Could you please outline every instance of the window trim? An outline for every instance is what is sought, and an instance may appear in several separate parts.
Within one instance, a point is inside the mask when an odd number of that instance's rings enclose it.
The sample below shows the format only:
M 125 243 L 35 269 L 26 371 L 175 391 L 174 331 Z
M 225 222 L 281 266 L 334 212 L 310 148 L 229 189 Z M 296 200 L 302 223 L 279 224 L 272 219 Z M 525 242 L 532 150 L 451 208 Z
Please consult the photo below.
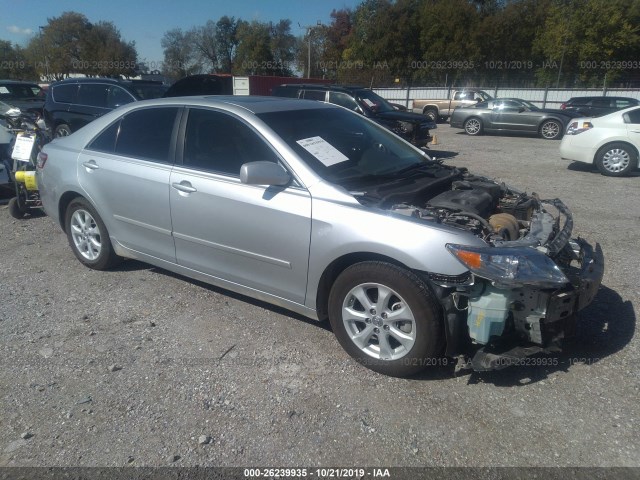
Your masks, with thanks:
M 283 157 L 273 146 L 256 128 L 241 117 L 229 111 L 216 108 L 196 105 L 185 106 L 180 125 L 177 137 L 177 143 L 175 151 L 175 166 L 188 171 L 192 174 L 209 175 L 215 176 L 226 180 L 235 179 L 240 184 L 240 174 L 235 175 L 209 169 L 199 168 L 184 164 L 184 156 L 186 140 L 186 130 L 187 124 L 191 110 L 201 110 L 219 113 L 228 116 L 237 120 L 250 129 L 274 154 L 278 160 L 278 163 L 285 169 L 292 179 L 291 184 L 286 188 L 298 188 L 306 190 L 302 187 L 302 183 L 285 161 Z

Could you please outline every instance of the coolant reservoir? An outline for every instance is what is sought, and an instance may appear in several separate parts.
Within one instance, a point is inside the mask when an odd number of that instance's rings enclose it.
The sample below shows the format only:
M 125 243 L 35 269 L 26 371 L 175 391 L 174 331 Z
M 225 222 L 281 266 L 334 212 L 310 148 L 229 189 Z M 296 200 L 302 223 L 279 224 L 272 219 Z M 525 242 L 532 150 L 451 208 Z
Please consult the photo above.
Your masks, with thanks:
M 503 333 L 507 316 L 508 316 L 510 300 L 508 290 L 500 290 L 488 284 L 479 283 L 475 285 L 470 294 L 468 306 L 468 313 L 467 322 L 470 336 L 477 344 L 487 344 L 491 336 L 499 336 Z

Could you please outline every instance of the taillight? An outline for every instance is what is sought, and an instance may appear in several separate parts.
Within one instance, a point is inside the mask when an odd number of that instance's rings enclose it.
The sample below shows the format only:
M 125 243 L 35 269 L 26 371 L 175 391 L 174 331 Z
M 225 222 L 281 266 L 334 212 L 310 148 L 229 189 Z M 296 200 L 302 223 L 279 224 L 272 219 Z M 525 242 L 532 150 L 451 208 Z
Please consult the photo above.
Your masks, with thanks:
M 565 110 L 567 106 L 566 103 L 562 103 L 560 107 L 560 109 Z
M 566 133 L 568 135 L 576 135 L 583 132 L 593 128 L 593 123 L 586 121 L 581 122 L 577 121 L 573 121 L 568 125 Z
M 39 169 L 43 169 L 48 158 L 48 156 L 46 153 L 42 152 L 41 151 L 38 155 L 37 162 L 37 168 Z

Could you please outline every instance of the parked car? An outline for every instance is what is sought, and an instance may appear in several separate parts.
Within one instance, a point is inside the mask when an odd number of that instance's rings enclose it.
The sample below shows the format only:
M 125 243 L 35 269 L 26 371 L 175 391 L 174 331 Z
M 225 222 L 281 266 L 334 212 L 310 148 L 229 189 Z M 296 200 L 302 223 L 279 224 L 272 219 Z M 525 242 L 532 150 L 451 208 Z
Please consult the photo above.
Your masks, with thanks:
M 413 110 L 414 112 L 423 114 L 436 122 L 441 119 L 445 120 L 450 117 L 455 108 L 474 105 L 479 102 L 491 100 L 493 97 L 486 92 L 476 88 L 467 88 L 460 90 L 451 90 L 449 99 L 413 99 Z
M 326 103 L 264 97 L 229 97 L 180 97 L 132 103 L 103 116 L 77 133 L 45 145 L 36 175 L 46 213 L 61 226 L 78 261 L 93 269 L 108 269 L 123 257 L 132 258 L 293 310 L 310 318 L 329 321 L 342 347 L 365 366 L 386 374 L 404 376 L 441 362 L 443 353 L 451 357 L 467 355 L 476 370 L 504 367 L 528 355 L 552 348 L 576 326 L 574 313 L 592 302 L 603 275 L 602 251 L 581 239 L 571 240 L 573 221 L 570 211 L 558 200 L 545 200 L 430 159 L 428 155 L 362 115 Z
M 640 149 L 640 107 L 634 107 L 595 118 L 576 118 L 569 125 L 560 146 L 561 158 L 574 161 L 594 164 L 603 175 L 612 176 L 622 176 L 627 175 L 638 167 L 638 161 Z
M 456 128 L 463 128 L 468 135 L 479 135 L 485 132 L 505 132 L 531 134 L 539 135 L 543 138 L 551 140 L 559 139 L 563 134 L 565 128 L 573 114 L 569 112 L 565 113 L 557 110 L 543 109 L 528 101 L 516 98 L 500 98 L 482 102 L 469 106 L 456 108 L 450 119 L 450 126 Z
M 49 88 L 44 106 L 45 119 L 52 130 L 55 137 L 67 136 L 102 115 L 120 106 L 136 101 L 161 97 L 168 87 L 161 82 L 144 80 L 123 80 L 104 78 L 73 78 L 54 83 Z
M 346 87 L 333 85 L 285 84 L 273 89 L 273 96 L 292 98 L 307 99 L 321 101 L 341 106 L 354 111 L 374 120 L 411 143 L 419 147 L 426 146 L 432 139 L 429 130 L 437 128 L 436 122 L 422 115 L 404 111 L 397 105 L 392 104 L 369 89 L 362 87 Z
M 45 97 L 45 91 L 38 85 L 34 83 L 11 80 L 0 80 L 0 101 L 27 112 L 42 113 Z
M 570 111 L 574 112 L 583 117 L 595 117 L 604 115 L 634 106 L 639 106 L 640 102 L 638 99 L 623 97 L 595 96 L 585 96 L 583 97 L 573 97 L 561 105 L 561 110 Z

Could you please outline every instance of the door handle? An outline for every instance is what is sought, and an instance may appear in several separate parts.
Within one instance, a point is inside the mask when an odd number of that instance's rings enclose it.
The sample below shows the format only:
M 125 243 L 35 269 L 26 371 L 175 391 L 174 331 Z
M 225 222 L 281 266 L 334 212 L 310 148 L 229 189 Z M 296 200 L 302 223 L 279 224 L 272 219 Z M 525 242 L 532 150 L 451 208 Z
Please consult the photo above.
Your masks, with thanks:
M 82 165 L 89 170 L 94 170 L 99 169 L 99 167 L 97 163 L 93 160 L 89 160 L 91 161 L 85 162 L 84 161 Z
M 172 183 L 172 187 L 181 192 L 188 193 L 193 193 L 197 191 L 197 189 L 191 186 L 190 182 L 186 181 L 179 182 L 181 183 L 176 182 Z

